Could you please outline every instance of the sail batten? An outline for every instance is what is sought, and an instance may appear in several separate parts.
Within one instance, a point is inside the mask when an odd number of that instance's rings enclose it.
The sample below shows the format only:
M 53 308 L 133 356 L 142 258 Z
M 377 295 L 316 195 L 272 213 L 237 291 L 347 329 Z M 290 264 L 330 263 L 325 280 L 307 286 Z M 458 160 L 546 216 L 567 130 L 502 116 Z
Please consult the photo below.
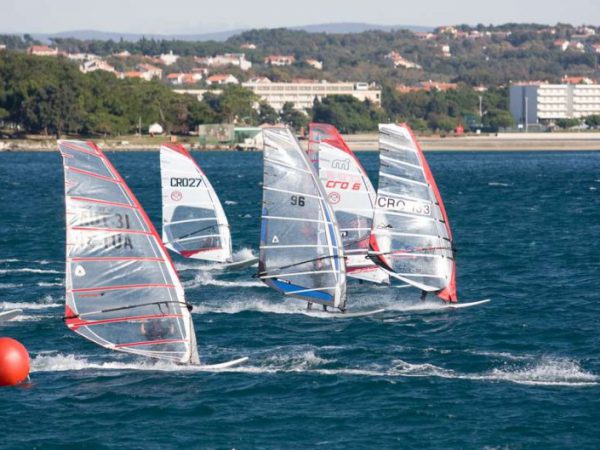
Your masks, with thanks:
M 137 200 L 105 155 L 92 142 L 58 141 L 64 167 L 67 243 L 66 247 L 65 322 L 71 330 L 104 347 L 148 357 L 164 359 L 180 363 L 199 363 L 192 320 L 185 301 L 182 287 L 172 263 L 155 229 Z
M 310 126 L 308 155 L 318 173 L 336 217 L 341 234 L 344 249 L 347 255 L 346 263 L 348 276 L 377 283 L 389 283 L 389 276 L 367 257 L 376 193 L 362 165 L 333 126 L 325 124 L 312 123 Z
M 263 204 L 261 223 L 261 234 L 259 268 L 258 276 L 269 286 L 285 295 L 311 302 L 345 309 L 346 289 L 345 266 L 341 261 L 345 256 L 340 244 L 341 240 L 333 212 L 326 200 L 326 194 L 309 160 L 289 130 L 273 128 L 264 130 L 265 151 L 264 155 Z
M 452 236 L 442 199 L 426 159 L 411 130 L 405 125 L 386 124 L 380 126 L 380 161 L 379 182 L 369 254 L 371 258 L 393 276 L 421 290 L 435 293 L 445 301 L 456 302 L 455 264 L 452 243 Z
M 232 262 L 232 246 L 229 225 L 222 206 L 210 182 L 202 170 L 183 146 L 174 144 L 162 144 L 160 151 L 163 221 L 163 243 L 171 250 L 189 258 L 221 262 Z

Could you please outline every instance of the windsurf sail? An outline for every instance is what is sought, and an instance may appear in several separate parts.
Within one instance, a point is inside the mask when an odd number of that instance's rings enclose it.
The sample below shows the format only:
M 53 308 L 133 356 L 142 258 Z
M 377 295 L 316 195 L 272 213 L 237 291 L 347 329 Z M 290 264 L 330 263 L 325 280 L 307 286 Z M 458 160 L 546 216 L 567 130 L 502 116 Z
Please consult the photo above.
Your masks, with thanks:
M 389 284 L 389 275 L 367 257 L 376 193 L 361 163 L 355 155 L 346 144 L 336 128 L 329 124 L 311 123 L 309 127 L 309 143 L 308 152 L 310 160 L 316 168 L 330 204 L 334 210 L 344 248 L 348 276 L 377 283 Z
M 379 128 L 380 161 L 379 180 L 373 225 L 370 242 L 370 255 L 374 261 L 396 278 L 427 292 L 433 292 L 447 302 L 456 302 L 455 262 L 452 241 L 452 235 L 444 205 L 435 181 L 424 155 L 412 131 L 407 125 L 381 124 Z
M 223 208 L 210 182 L 202 170 L 184 147 L 177 144 L 163 144 L 160 149 L 160 157 L 163 217 L 162 236 L 165 246 L 185 257 L 220 262 L 232 262 L 232 246 L 229 225 Z
M 324 189 L 310 161 L 289 129 L 279 128 L 264 129 L 264 173 L 260 252 L 258 276 L 268 285 L 284 294 L 314 303 L 345 309 L 346 299 L 346 279 L 343 247 L 333 211 L 327 201 Z
M 184 292 L 171 260 L 150 220 L 129 188 L 104 154 L 93 142 L 71 141 L 58 141 L 59 149 L 63 159 L 65 184 L 66 224 L 66 296 L 65 319 L 68 328 L 101 346 L 114 350 L 181 363 L 199 364 L 193 321 L 184 297 Z

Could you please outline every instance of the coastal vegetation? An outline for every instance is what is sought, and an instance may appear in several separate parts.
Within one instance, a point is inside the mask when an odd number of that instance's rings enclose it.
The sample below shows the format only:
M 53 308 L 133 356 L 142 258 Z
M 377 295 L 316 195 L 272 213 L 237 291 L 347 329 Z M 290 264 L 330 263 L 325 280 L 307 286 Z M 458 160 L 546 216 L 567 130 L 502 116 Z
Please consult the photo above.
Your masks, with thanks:
M 339 34 L 313 33 L 283 29 L 253 30 L 234 36 L 223 42 L 201 42 L 143 39 L 136 42 L 84 40 L 54 37 L 51 45 L 65 53 L 88 53 L 101 56 L 119 72 L 129 71 L 159 55 L 171 52 L 180 56 L 173 64 L 160 66 L 165 74 L 192 71 L 200 57 L 243 52 L 253 65 L 248 71 L 234 66 L 217 69 L 233 75 L 241 82 L 258 77 L 267 77 L 272 81 L 291 81 L 296 79 L 368 81 L 382 88 L 381 106 L 347 96 L 327 97 L 316 101 L 311 109 L 301 112 L 288 103 L 278 112 L 241 85 L 210 86 L 203 78 L 194 88 L 208 89 L 199 102 L 197 95 L 178 94 L 163 80 L 146 81 L 126 77 L 122 79 L 102 70 L 84 74 L 79 71 L 78 63 L 61 56 L 52 58 L 27 55 L 24 50 L 37 43 L 31 36 L 0 36 L 0 44 L 7 48 L 0 52 L 0 119 L 6 132 L 61 135 L 68 134 L 115 136 L 134 133 L 154 122 L 160 122 L 168 133 L 188 134 L 200 124 L 225 122 L 249 125 L 281 122 L 300 130 L 312 120 L 332 123 L 345 133 L 375 130 L 381 121 L 408 121 L 416 131 L 447 133 L 459 127 L 494 131 L 515 125 L 508 109 L 508 82 L 518 80 L 546 80 L 558 83 L 565 74 L 597 78 L 600 37 L 591 30 L 584 40 L 576 34 L 582 31 L 570 25 L 507 24 L 499 26 L 456 26 L 420 34 L 405 30 Z M 264 64 L 264 58 L 271 54 L 292 55 L 295 62 L 285 67 Z M 386 56 L 396 51 L 417 67 L 394 66 Z M 557 127 L 568 128 L 582 124 L 593 128 L 598 127 L 596 118 L 583 121 L 556 122 Z M 448 84 L 450 88 L 419 88 L 426 79 Z M 558 43 L 577 40 L 586 42 L 575 50 L 566 50 Z M 324 62 L 321 71 L 306 63 L 309 58 Z M 116 56 L 127 51 L 128 57 Z

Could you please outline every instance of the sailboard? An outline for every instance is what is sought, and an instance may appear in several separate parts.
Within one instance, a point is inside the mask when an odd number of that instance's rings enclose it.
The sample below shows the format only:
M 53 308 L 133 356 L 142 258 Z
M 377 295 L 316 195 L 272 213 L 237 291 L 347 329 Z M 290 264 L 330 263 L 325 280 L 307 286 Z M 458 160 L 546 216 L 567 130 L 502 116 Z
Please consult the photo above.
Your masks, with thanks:
M 407 125 L 387 124 L 379 124 L 380 163 L 378 188 L 371 234 L 369 254 L 373 261 L 388 272 L 391 276 L 421 290 L 426 293 L 434 293 L 446 302 L 457 303 L 456 286 L 456 269 L 451 231 L 444 205 L 435 181 L 424 155 L 412 131 Z
M 187 258 L 212 261 L 224 263 L 226 269 L 240 269 L 256 263 L 259 258 L 250 258 L 243 261 L 233 261 L 230 227 L 222 205 L 209 179 L 187 150 L 181 144 L 161 144 L 160 154 L 163 223 L 162 221 L 162 239 L 167 248 Z
M 66 241 L 66 291 L 65 322 L 70 330 L 101 346 L 109 349 L 182 364 L 199 364 L 195 333 L 189 306 L 185 301 L 183 289 L 172 262 L 157 232 L 138 201 L 117 171 L 103 153 L 93 142 L 71 141 L 58 141 L 63 161 L 65 183 Z
M 310 304 L 317 303 L 344 311 L 346 306 L 346 272 L 343 246 L 333 211 L 326 199 L 326 193 L 307 155 L 288 128 L 264 128 L 264 167 L 260 249 L 258 277 L 269 286 L 285 295 L 306 301 Z
M 347 276 L 381 284 L 390 284 L 390 278 L 388 274 L 367 257 L 376 196 L 376 192 L 361 163 L 345 142 L 335 127 L 327 124 L 311 123 L 309 127 L 309 137 L 308 154 L 319 175 L 329 201 L 335 213 L 346 256 Z
M 22 314 L 22 310 L 20 309 L 12 309 L 14 310 L 0 311 L 0 322 L 4 322 L 9 321 L 17 317 L 21 314 Z

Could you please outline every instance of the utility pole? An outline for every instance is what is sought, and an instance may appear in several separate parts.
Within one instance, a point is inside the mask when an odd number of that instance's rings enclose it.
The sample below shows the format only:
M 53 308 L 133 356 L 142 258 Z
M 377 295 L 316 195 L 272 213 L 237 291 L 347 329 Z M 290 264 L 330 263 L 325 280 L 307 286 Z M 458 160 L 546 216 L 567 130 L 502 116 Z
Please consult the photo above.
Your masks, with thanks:
M 525 127 L 525 131 L 527 134 L 528 130 L 528 98 L 526 93 L 525 98 L 525 119 L 524 117 L 525 124 L 524 122 Z

